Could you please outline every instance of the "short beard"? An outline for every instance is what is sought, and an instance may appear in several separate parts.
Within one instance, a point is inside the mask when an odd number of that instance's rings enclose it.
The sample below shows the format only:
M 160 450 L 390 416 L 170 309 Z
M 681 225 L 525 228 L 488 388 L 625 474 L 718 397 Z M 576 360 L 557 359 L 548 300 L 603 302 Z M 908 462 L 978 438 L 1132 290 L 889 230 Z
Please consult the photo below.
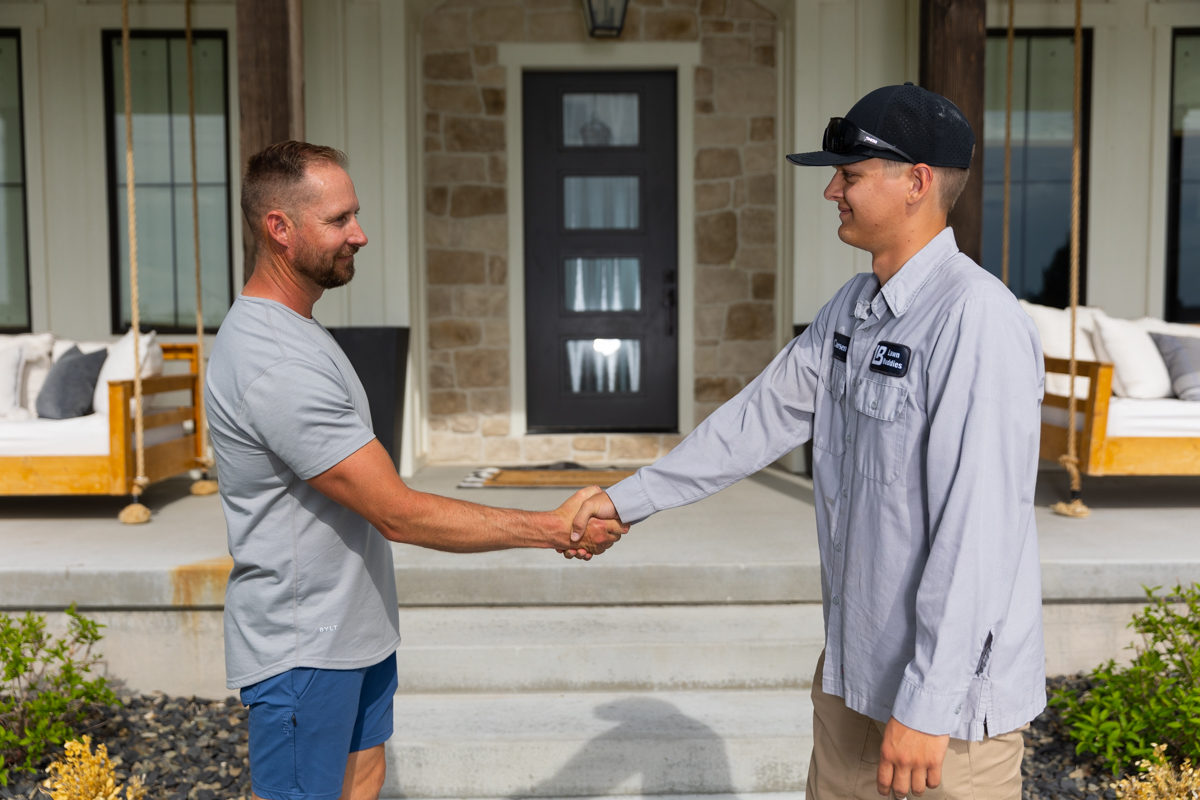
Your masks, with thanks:
M 347 284 L 353 279 L 355 272 L 353 257 L 358 248 L 349 247 L 347 252 L 338 252 L 326 258 L 307 250 L 298 254 L 293 263 L 293 268 L 323 289 L 333 289 Z M 337 258 L 349 256 L 351 260 L 343 266 L 339 267 Z

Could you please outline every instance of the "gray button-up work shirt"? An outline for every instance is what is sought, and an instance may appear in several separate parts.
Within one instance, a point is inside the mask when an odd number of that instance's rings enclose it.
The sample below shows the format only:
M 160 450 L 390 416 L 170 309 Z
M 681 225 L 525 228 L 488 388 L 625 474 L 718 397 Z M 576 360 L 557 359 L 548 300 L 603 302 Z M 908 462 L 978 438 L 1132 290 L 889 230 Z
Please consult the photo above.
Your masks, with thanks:
M 637 522 L 658 511 L 695 502 L 764 467 L 811 438 L 826 636 L 824 691 L 844 698 L 849 707 L 882 722 L 893 716 L 912 729 L 973 740 L 1014 730 L 1038 715 L 1046 702 L 1039 560 L 1033 504 L 1039 445 L 1043 363 L 1038 332 L 1009 289 L 959 251 L 949 227 L 931 241 L 882 287 L 872 273 L 856 275 L 753 382 L 709 417 L 671 453 L 608 491 L 624 522 Z

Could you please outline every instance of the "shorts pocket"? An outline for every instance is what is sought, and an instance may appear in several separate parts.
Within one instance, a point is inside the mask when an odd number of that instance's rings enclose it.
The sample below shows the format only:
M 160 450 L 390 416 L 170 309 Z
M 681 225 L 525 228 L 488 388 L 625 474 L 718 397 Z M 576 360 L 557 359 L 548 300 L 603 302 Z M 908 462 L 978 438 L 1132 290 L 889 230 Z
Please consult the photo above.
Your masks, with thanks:
M 889 485 L 899 476 L 907 440 L 906 409 L 907 391 L 905 387 L 864 378 L 859 380 L 854 387 L 853 400 L 855 411 L 859 414 L 857 440 L 855 451 L 855 471 L 865 477 Z
M 846 370 L 841 363 L 834 360 L 831 366 L 828 378 L 822 381 L 826 394 L 821 398 L 816 409 L 813 442 L 814 447 L 835 456 L 841 456 L 845 450 L 845 412 Z

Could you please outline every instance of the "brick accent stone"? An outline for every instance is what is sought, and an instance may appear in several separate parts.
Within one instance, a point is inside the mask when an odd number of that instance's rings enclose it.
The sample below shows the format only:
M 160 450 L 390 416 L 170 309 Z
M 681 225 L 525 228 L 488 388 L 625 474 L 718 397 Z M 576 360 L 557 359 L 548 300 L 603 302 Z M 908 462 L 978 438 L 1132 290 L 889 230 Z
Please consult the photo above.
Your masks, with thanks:
M 497 63 L 498 41 L 583 42 L 583 16 L 577 0 L 452 0 L 421 20 L 424 121 L 425 230 L 427 277 L 430 462 L 508 464 L 569 459 L 585 463 L 647 463 L 671 450 L 681 437 L 661 434 L 616 434 L 512 436 L 510 422 L 509 332 L 523 321 L 509 319 L 506 117 L 512 111 L 505 92 L 506 69 Z M 695 68 L 694 153 L 696 183 L 694 188 L 696 245 L 694 394 L 696 419 L 701 420 L 755 376 L 774 354 L 776 190 L 780 158 L 776 137 L 776 23 L 771 12 L 754 0 L 630 0 L 621 41 L 699 41 L 703 65 Z

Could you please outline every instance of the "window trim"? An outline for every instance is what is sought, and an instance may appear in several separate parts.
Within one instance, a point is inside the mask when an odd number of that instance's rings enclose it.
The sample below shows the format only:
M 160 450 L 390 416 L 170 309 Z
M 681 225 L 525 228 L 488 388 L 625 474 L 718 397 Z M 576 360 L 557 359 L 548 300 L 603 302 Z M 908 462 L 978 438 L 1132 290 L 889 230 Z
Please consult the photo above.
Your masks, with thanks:
M 1175 88 L 1175 55 L 1178 38 L 1182 36 L 1200 36 L 1200 27 L 1178 27 L 1171 30 L 1170 67 L 1167 131 L 1168 164 L 1167 175 L 1167 216 L 1165 257 L 1164 316 L 1168 322 L 1200 322 L 1200 306 L 1183 306 L 1178 299 L 1180 261 L 1179 243 L 1182 182 L 1180 178 L 1182 148 L 1177 147 L 1173 131 Z
M 26 322 L 25 326 L 16 326 L 0 325 L 0 334 L 16 334 L 32 332 L 32 318 L 29 221 L 28 196 L 28 179 L 26 159 L 26 127 L 24 103 L 24 87 L 22 33 L 19 28 L 0 28 L 0 36 L 11 36 L 17 44 L 17 78 L 20 140 L 20 156 L 23 220 L 25 231 L 24 242 L 25 296 Z
M 118 335 L 126 333 L 132 327 L 121 320 L 121 300 L 120 255 L 119 204 L 125 201 L 117 189 L 118 179 L 124 172 L 123 167 L 118 167 L 117 154 L 118 144 L 115 140 L 112 123 L 115 110 L 115 77 L 111 55 L 113 41 L 121 39 L 122 33 L 120 29 L 106 29 L 101 32 L 104 85 L 104 117 L 106 152 L 106 191 L 108 198 L 110 305 L 111 333 Z M 226 29 L 193 29 L 193 38 L 217 38 L 222 41 L 224 53 L 222 79 L 224 90 L 225 144 L 225 169 L 227 244 L 228 301 L 231 307 L 234 300 L 234 285 L 231 158 L 229 67 L 229 35 Z M 181 29 L 138 29 L 130 32 L 131 39 L 151 39 L 156 38 L 185 39 L 185 32 Z M 195 326 L 166 326 L 154 325 L 154 329 L 161 334 L 194 334 Z M 205 333 L 215 334 L 219 327 L 205 326 Z M 181 185 L 190 185 L 190 179 Z M 123 142 L 121 150 L 123 166 Z
M 1081 127 L 1081 175 L 1080 198 L 1079 275 L 1079 305 L 1087 305 L 1088 267 L 1089 198 L 1090 188 L 1090 144 L 1092 124 L 1092 96 L 1094 47 L 1092 27 L 1083 27 L 1082 32 L 1084 49 L 1083 60 L 1081 115 L 1083 123 Z M 1014 37 L 1049 38 L 1075 35 L 1073 28 L 1044 27 L 1015 27 Z M 1007 28 L 987 28 L 985 37 L 1005 39 L 1007 35 Z

